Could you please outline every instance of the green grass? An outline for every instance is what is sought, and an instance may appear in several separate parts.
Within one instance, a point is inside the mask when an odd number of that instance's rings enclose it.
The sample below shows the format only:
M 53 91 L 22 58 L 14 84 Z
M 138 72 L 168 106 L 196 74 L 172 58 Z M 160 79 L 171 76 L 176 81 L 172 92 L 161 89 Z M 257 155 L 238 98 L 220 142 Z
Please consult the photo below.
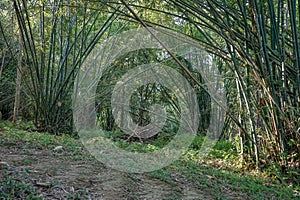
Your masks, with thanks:
M 81 150 L 84 148 L 80 141 L 76 139 L 70 135 L 54 135 L 47 133 L 34 132 L 23 130 L 24 124 L 19 125 L 15 126 L 9 122 L 0 122 L 0 143 L 7 145 L 17 145 L 18 143 L 22 143 L 21 147 L 26 151 L 28 149 L 42 149 L 44 148 L 53 149 L 58 146 L 63 146 L 65 154 L 63 155 L 67 158 L 72 158 L 73 160 L 90 159 L 93 157 L 86 152 Z M 24 162 L 30 162 L 29 160 Z
M 155 171 L 150 173 L 149 176 L 161 179 L 170 184 L 175 184 L 173 179 L 169 178 L 175 173 L 178 175 L 177 179 L 182 182 L 186 181 L 197 185 L 201 190 L 205 190 L 209 192 L 216 198 L 222 197 L 222 200 L 226 195 L 225 191 L 231 191 L 230 193 L 243 194 L 250 199 L 293 199 L 293 190 L 286 185 L 282 184 L 273 184 L 261 177 L 255 177 L 248 175 L 243 175 L 224 170 L 221 170 L 209 167 L 204 167 L 194 162 L 184 161 L 180 160 L 167 167 L 163 169 Z
M 169 166 L 153 172 L 144 175 L 164 181 L 168 184 L 172 185 L 189 183 L 208 192 L 217 199 L 226 199 L 226 196 L 243 194 L 250 199 L 295 199 L 293 189 L 299 189 L 299 185 L 294 185 L 294 188 L 286 186 L 288 184 L 281 184 L 273 180 L 264 173 L 255 171 L 249 172 L 243 172 L 237 168 L 238 164 L 234 165 L 228 165 L 228 163 L 233 163 L 238 161 L 238 155 L 233 144 L 227 141 L 222 141 L 218 142 L 210 154 L 203 162 L 199 162 L 199 158 L 197 149 L 203 140 L 199 135 L 195 140 L 191 146 L 190 150 L 185 153 L 180 159 Z M 52 149 L 59 145 L 63 146 L 67 159 L 79 160 L 90 159 L 91 157 L 86 151 L 82 151 L 82 145 L 78 139 L 75 139 L 68 135 L 58 136 L 45 133 L 31 132 L 18 129 L 18 127 L 12 126 L 6 124 L 0 123 L 0 141 L 1 145 L 12 145 L 20 143 L 27 148 L 48 148 Z M 34 198 L 36 194 L 33 188 L 28 185 L 14 181 L 11 177 L 1 181 L 1 189 L 8 198 L 10 193 L 14 193 L 23 194 L 25 190 L 30 197 Z M 160 140 L 151 143 L 140 143 L 136 141 L 128 142 L 119 140 L 119 146 L 128 150 L 146 152 L 154 151 L 160 148 L 164 141 Z M 217 166 L 210 164 L 216 162 L 221 162 L 221 166 Z M 30 160 L 25 159 L 23 163 L 30 163 Z M 78 194 L 79 196 L 73 196 L 69 198 L 75 198 L 85 194 Z

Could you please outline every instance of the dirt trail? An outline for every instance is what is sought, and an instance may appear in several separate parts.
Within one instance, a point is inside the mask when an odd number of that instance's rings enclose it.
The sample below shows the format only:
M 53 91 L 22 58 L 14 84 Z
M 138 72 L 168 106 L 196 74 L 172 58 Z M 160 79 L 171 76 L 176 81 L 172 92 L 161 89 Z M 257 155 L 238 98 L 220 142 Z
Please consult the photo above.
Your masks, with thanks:
M 145 174 L 141 174 L 135 175 L 123 173 L 107 168 L 101 163 L 88 159 L 76 161 L 61 154 L 57 154 L 49 149 L 25 149 L 18 145 L 5 145 L 0 147 L 0 180 L 12 175 L 20 174 L 20 181 L 25 181 L 35 188 L 38 194 L 44 199 L 65 199 L 73 197 L 77 194 L 81 194 L 84 199 L 141 199 L 215 199 L 214 197 L 197 187 L 189 184 L 180 182 L 173 184 L 168 183 L 162 180 L 150 177 Z

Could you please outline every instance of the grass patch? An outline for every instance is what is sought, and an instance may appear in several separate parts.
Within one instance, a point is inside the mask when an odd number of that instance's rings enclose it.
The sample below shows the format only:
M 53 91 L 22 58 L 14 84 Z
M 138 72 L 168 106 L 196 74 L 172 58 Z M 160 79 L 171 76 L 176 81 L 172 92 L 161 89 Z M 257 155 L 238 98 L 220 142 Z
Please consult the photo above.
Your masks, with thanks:
M 225 199 L 229 196 L 235 196 L 236 198 L 257 199 L 297 199 L 294 195 L 293 189 L 284 184 L 273 184 L 261 177 L 255 177 L 248 175 L 244 175 L 224 170 L 220 170 L 215 168 L 204 166 L 198 163 L 191 161 L 186 161 L 180 160 L 175 162 L 171 165 L 163 169 L 155 171 L 150 173 L 149 176 L 161 179 L 170 184 L 175 184 L 174 179 L 184 184 L 187 183 L 193 185 L 195 185 L 202 190 L 208 192 L 217 199 Z
M 92 157 L 88 152 L 83 149 L 85 149 L 82 144 L 79 140 L 74 138 L 70 135 L 55 135 L 47 133 L 42 133 L 34 131 L 32 132 L 20 129 L 20 126 L 14 126 L 8 122 L 0 122 L 0 142 L 3 145 L 9 145 L 7 146 L 15 145 L 21 147 L 25 152 L 29 149 L 53 149 L 58 146 L 63 146 L 63 152 L 62 156 L 76 160 L 87 159 L 91 159 Z M 31 162 L 28 160 L 24 160 L 24 162 Z
M 1 181 L 0 182 L 0 195 L 1 199 L 24 199 L 29 200 L 34 199 L 38 200 L 43 198 L 38 197 L 34 187 L 28 182 L 20 181 L 20 179 L 24 179 L 24 177 L 20 177 L 20 175 L 18 174 L 16 175 L 10 176 Z

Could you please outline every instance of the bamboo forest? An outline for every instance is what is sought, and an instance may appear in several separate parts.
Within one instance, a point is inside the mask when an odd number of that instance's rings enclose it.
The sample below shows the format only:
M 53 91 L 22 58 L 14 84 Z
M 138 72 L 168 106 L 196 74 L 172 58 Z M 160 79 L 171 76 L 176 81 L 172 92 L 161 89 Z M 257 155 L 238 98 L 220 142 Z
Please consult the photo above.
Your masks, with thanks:
M 0 199 L 184 199 L 300 199 L 300 1 L 292 0 L 61 0 L 1 0 L 0 8 Z

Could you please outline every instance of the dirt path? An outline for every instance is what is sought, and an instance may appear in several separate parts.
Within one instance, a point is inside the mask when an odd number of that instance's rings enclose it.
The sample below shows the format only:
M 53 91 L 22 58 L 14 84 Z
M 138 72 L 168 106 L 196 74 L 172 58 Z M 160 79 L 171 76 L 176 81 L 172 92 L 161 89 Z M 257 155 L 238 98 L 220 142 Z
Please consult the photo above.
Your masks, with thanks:
M 79 160 L 70 159 L 64 155 L 64 152 L 60 153 L 56 153 L 52 150 L 43 148 L 39 149 L 28 149 L 19 144 L 13 145 L 2 145 L 0 149 L 0 180 L 13 175 L 20 181 L 25 182 L 36 189 L 38 195 L 44 199 L 63 199 L 80 197 L 84 199 L 163 199 L 216 199 L 208 193 L 193 185 L 179 181 L 171 184 L 159 179 L 150 177 L 144 174 L 129 174 L 123 173 L 107 168 L 102 164 L 91 159 Z M 176 176 L 172 178 L 176 181 Z

